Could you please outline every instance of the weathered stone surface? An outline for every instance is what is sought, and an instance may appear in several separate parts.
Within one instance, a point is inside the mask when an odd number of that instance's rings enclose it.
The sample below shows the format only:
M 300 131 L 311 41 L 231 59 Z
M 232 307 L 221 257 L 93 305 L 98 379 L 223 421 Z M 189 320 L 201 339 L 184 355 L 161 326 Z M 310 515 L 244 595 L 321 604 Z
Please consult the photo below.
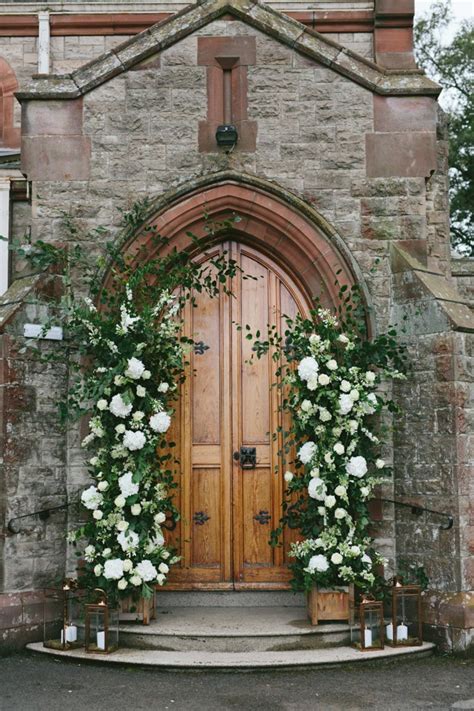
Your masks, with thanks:
M 373 177 L 428 177 L 436 168 L 436 145 L 434 133 L 393 133 L 381 133 L 367 134 L 366 139 L 367 161 L 367 177 Z

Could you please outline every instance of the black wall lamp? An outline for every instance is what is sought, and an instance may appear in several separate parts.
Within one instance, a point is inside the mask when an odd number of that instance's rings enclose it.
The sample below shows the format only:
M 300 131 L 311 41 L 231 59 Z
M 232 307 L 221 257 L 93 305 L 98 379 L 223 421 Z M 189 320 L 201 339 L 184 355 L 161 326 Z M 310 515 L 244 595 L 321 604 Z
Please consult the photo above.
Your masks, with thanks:
M 217 126 L 216 135 L 216 141 L 219 147 L 223 147 L 230 148 L 232 151 L 238 140 L 238 132 L 236 126 L 232 124 L 225 124 Z

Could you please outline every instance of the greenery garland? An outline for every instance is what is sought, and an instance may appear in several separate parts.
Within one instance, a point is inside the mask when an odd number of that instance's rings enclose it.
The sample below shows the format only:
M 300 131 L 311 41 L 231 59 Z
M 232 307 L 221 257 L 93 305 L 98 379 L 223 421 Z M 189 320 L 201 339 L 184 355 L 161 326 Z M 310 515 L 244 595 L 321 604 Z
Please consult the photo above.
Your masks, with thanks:
M 384 392 L 384 385 L 388 380 L 404 378 L 404 352 L 398 344 L 395 329 L 371 339 L 367 337 L 365 315 L 357 288 L 347 294 L 344 286 L 339 294 L 341 306 L 337 315 L 316 307 L 307 318 L 300 315 L 293 319 L 286 318 L 286 331 L 282 337 L 274 326 L 270 328 L 267 340 L 256 339 L 254 349 L 259 357 L 272 347 L 275 359 L 280 363 L 278 384 L 283 393 L 281 411 L 290 415 L 291 427 L 283 432 L 282 458 L 292 457 L 292 468 L 284 474 L 287 487 L 283 516 L 272 536 L 273 545 L 278 545 L 285 525 L 299 530 L 301 540 L 291 545 L 293 588 L 309 590 L 315 583 L 323 587 L 341 586 L 353 583 L 365 590 L 372 588 L 376 580 L 376 566 L 385 560 L 373 549 L 373 541 L 368 534 L 369 519 L 367 505 L 373 490 L 391 471 L 379 454 L 385 437 L 378 416 L 385 410 L 395 410 L 394 404 Z

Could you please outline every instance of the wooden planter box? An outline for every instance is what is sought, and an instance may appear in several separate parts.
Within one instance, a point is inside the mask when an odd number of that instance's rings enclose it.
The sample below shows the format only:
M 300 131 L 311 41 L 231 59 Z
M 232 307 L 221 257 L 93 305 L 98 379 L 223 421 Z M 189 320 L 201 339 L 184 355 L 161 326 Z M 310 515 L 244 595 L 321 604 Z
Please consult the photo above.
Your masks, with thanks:
M 149 625 L 150 621 L 156 619 L 155 600 L 155 594 L 153 597 L 148 599 L 141 598 L 136 601 L 129 597 L 122 599 L 120 603 L 120 611 L 119 616 L 120 622 L 139 622 L 145 625 Z
M 349 621 L 350 612 L 350 603 L 354 595 L 354 589 L 352 585 L 348 587 L 342 587 L 335 589 L 319 589 L 315 585 L 307 595 L 307 604 L 308 616 L 312 625 L 316 625 L 323 621 Z

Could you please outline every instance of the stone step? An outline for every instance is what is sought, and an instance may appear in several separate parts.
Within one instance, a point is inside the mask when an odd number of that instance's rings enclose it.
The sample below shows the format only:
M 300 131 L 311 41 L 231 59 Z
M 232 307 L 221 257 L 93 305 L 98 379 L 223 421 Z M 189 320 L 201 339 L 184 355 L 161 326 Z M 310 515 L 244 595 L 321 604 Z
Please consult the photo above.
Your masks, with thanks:
M 250 652 L 296 650 L 321 648 L 346 644 L 350 641 L 350 630 L 348 624 L 340 623 L 312 626 L 307 618 L 306 608 L 302 607 L 199 607 L 157 608 L 157 617 L 149 626 L 121 624 L 120 635 L 121 644 L 129 648 L 170 651 Z
M 352 665 L 356 663 L 395 661 L 399 659 L 432 655 L 435 648 L 435 644 L 427 643 L 417 647 L 385 648 L 379 651 L 361 652 L 351 647 L 345 647 L 311 650 L 260 652 L 255 653 L 241 652 L 230 653 L 222 652 L 201 652 L 191 651 L 185 652 L 127 649 L 123 647 L 110 655 L 87 653 L 82 649 L 64 652 L 60 652 L 43 647 L 42 642 L 26 645 L 32 652 L 52 655 L 57 658 L 66 659 L 76 662 L 95 662 L 105 664 L 147 667 L 173 670 L 202 670 L 255 671 L 266 669 L 308 669 L 323 666 Z
M 156 597 L 157 605 L 162 608 L 169 607 L 175 608 L 192 607 L 260 607 L 304 607 L 306 603 L 305 593 L 295 593 L 291 590 L 259 591 L 202 591 L 198 590 L 186 591 L 157 590 Z

